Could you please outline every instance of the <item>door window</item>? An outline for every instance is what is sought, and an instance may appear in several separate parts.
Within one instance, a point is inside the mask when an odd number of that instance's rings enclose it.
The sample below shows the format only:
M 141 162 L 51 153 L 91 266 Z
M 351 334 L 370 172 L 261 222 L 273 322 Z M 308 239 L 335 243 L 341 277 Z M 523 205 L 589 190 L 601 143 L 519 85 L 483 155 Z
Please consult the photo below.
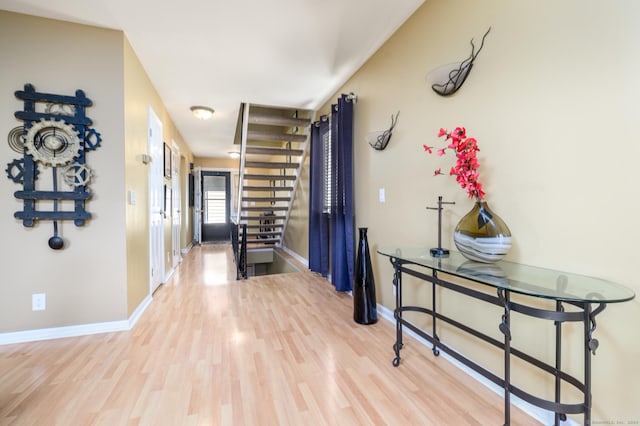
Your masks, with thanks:
M 227 205 L 226 176 L 205 176 L 203 192 L 204 198 L 204 220 L 205 224 L 226 224 L 228 217 L 226 209 Z

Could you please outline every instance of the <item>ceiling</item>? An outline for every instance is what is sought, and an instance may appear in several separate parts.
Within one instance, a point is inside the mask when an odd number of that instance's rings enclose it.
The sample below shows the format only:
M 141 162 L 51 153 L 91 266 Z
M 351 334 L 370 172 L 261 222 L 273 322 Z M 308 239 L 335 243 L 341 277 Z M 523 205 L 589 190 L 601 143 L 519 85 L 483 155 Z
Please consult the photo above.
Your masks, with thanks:
M 183 2 L 148 0 L 0 0 L 0 9 L 124 31 L 179 131 L 197 157 L 226 157 L 228 151 L 232 150 L 238 112 L 242 102 L 274 106 L 314 109 L 321 107 L 340 87 L 393 33 L 425 0 L 188 0 Z M 216 110 L 214 116 L 206 121 L 197 120 L 188 109 L 194 105 L 206 105 Z

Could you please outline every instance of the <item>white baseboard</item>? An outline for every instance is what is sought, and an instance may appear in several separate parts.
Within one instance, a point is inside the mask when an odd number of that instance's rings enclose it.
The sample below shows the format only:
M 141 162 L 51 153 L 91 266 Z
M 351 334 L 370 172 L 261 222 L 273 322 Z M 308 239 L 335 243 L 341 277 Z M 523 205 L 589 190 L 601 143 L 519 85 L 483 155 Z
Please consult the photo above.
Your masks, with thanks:
M 281 245 L 280 248 L 288 254 L 294 258 L 308 268 L 308 260 L 304 258 L 298 254 L 284 246 Z
M 512 404 L 517 407 L 536 420 L 544 424 L 554 424 L 554 414 L 535 406 L 534 406 L 512 394 L 511 399 Z M 445 359 L 495 393 L 501 396 L 504 396 L 504 389 L 492 382 L 473 370 L 461 363 L 444 352 L 442 350 L 439 356 Z M 378 303 L 377 308 L 378 314 L 383 318 L 395 325 L 395 320 L 393 311 Z M 432 349 L 432 344 L 407 328 L 403 328 L 403 332 L 413 337 L 419 342 Z M 560 423 L 564 425 L 579 426 L 579 424 L 568 418 L 567 421 Z
M 127 320 L 116 321 L 69 326 L 41 329 L 4 333 L 0 333 L 0 345 L 30 342 L 70 337 L 75 337 L 103 333 L 126 331 L 132 329 L 151 302 L 152 298 L 149 294 L 138 306 Z
M 174 273 L 175 272 L 175 268 L 172 267 L 164 276 L 163 280 L 163 284 L 167 283 L 170 279 Z
M 188 246 L 182 249 L 181 250 L 182 254 L 187 254 L 191 250 L 193 246 L 193 242 L 191 242 Z
M 142 315 L 146 310 L 152 301 L 152 295 L 147 295 L 134 311 L 130 317 L 129 316 L 128 322 L 129 330 L 135 326 Z

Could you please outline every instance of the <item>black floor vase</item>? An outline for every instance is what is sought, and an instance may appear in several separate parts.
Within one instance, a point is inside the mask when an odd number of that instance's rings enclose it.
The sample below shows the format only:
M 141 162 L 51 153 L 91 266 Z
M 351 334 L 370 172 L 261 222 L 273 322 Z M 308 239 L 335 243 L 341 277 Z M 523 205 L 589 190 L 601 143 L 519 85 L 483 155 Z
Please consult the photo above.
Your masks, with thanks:
M 359 228 L 359 240 L 358 251 L 356 257 L 355 280 L 353 292 L 354 306 L 354 321 L 360 324 L 372 324 L 377 322 L 377 307 L 375 289 L 375 282 L 371 262 L 367 237 L 367 228 Z

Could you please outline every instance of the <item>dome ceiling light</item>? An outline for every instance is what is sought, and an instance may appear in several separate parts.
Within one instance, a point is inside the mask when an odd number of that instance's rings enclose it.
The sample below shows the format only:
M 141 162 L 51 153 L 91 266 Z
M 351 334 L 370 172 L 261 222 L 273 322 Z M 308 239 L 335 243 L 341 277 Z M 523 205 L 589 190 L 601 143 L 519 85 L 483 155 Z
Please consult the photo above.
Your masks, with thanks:
M 208 107 L 202 106 L 192 106 L 190 109 L 197 118 L 201 120 L 207 120 L 213 115 L 214 111 L 213 109 Z

